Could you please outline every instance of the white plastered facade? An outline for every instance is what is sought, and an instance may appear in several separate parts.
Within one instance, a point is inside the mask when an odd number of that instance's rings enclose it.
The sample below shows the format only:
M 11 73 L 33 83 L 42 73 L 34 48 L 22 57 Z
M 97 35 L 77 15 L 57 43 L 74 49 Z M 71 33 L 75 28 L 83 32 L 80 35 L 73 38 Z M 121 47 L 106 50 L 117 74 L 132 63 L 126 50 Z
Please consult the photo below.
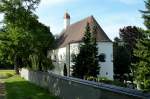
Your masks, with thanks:
M 71 58 L 72 58 L 72 54 L 78 54 L 79 52 L 79 45 L 81 44 L 77 43 L 72 43 L 62 48 L 58 48 L 58 49 L 52 51 L 51 56 L 52 59 L 55 66 L 55 68 L 51 71 L 54 73 L 61 75 L 63 75 L 63 72 L 64 64 L 66 64 L 68 72 L 68 75 L 71 76 L 72 68 L 71 69 L 72 65 Z M 111 42 L 97 42 L 98 54 L 99 55 L 103 53 L 104 55 L 105 53 L 105 62 L 99 62 L 100 70 L 100 72 L 98 76 L 104 77 L 108 77 L 106 78 L 113 80 L 113 43 Z

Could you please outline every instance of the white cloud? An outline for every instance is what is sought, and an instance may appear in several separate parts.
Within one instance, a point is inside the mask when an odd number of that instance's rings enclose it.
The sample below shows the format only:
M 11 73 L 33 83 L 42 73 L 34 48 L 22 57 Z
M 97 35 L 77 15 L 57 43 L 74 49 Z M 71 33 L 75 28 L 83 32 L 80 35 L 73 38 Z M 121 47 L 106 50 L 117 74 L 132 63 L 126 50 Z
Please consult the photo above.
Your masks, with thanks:
M 39 5 L 46 6 L 50 6 L 62 4 L 74 1 L 75 0 L 41 0 L 41 4 Z

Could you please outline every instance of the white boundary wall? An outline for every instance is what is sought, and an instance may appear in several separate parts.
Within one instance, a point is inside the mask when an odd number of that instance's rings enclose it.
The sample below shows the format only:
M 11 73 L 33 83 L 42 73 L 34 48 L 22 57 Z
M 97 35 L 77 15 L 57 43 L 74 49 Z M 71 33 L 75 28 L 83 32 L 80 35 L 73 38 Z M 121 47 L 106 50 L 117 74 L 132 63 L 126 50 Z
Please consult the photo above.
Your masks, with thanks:
M 50 73 L 43 72 L 39 72 L 29 71 L 26 69 L 22 69 L 20 72 L 22 77 L 31 82 L 37 85 L 47 89 L 52 93 L 57 96 L 58 96 L 62 99 L 150 99 L 150 94 L 143 93 L 140 91 L 135 90 L 126 88 L 118 87 L 101 83 L 98 83 L 75 78 L 67 77 L 62 76 Z

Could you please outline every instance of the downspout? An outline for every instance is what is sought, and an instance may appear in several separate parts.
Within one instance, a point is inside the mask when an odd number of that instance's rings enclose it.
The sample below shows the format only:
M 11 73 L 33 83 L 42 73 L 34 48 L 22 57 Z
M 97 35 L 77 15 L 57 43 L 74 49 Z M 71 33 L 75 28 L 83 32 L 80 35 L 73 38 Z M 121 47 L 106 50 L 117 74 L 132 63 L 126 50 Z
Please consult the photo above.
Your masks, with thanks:
M 69 63 L 69 65 L 68 63 L 69 67 L 69 71 L 68 75 L 70 78 L 70 42 L 68 45 L 68 51 L 69 57 L 68 55 Z

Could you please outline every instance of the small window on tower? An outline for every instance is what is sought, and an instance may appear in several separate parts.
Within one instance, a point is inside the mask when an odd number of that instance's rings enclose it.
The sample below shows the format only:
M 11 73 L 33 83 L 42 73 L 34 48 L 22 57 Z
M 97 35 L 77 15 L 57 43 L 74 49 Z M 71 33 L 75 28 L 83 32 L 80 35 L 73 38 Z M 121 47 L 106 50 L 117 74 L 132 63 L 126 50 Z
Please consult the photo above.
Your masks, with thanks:
M 106 56 L 104 53 L 101 53 L 98 57 L 100 62 L 105 62 Z

